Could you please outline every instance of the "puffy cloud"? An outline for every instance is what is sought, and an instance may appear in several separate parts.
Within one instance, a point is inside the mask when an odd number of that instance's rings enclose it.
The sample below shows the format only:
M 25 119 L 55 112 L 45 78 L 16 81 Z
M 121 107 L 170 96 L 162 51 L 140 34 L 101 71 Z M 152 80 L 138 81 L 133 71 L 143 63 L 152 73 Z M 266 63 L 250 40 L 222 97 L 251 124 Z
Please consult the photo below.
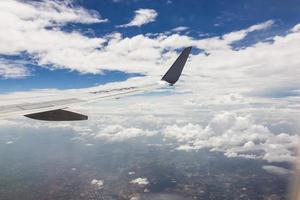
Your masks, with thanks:
M 122 25 L 116 26 L 119 27 L 126 27 L 137 26 L 139 27 L 145 24 L 147 24 L 151 22 L 154 22 L 158 14 L 155 10 L 151 9 L 139 9 L 135 11 L 135 15 L 134 17 L 129 23 Z
M 97 189 L 102 189 L 104 184 L 104 181 L 102 180 L 93 179 L 91 182 L 91 185 L 95 186 Z
M 139 177 L 140 178 L 137 178 L 131 181 L 130 183 L 134 184 L 143 185 L 148 185 L 149 183 L 148 179 L 147 178 L 143 178 Z
M 299 62 L 296 58 L 300 51 L 297 45 L 300 39 L 300 33 L 291 33 L 284 36 L 275 36 L 272 42 L 260 42 L 251 46 L 236 50 L 232 50 L 228 42 L 216 38 L 206 39 L 198 42 L 198 47 L 206 50 L 211 55 L 207 56 L 201 55 L 191 57 L 189 64 L 190 67 L 186 69 L 186 73 L 190 75 L 184 84 L 185 88 L 188 88 L 196 93 L 201 93 L 206 92 L 208 87 L 211 93 L 240 93 L 263 96 L 275 88 L 284 88 L 294 87 L 299 84 L 299 77 L 295 74 L 299 74 Z M 287 58 L 292 61 L 287 63 Z M 227 85 L 224 91 L 224 85 Z M 194 84 L 201 82 L 201 84 Z
M 59 55 L 59 52 L 64 52 L 65 57 L 68 53 L 70 57 L 76 56 L 76 52 L 90 51 L 100 46 L 104 39 L 93 39 L 85 37 L 82 34 L 74 32 L 70 33 L 63 32 L 59 27 L 69 22 L 84 23 L 97 23 L 107 21 L 102 19 L 99 14 L 84 9 L 80 7 L 75 7 L 68 1 L 63 2 L 55 1 L 24 2 L 14 0 L 0 1 L 0 39 L 1 45 L 0 50 L 0 54 L 7 55 L 17 55 L 23 52 L 29 53 L 32 57 L 34 62 L 36 61 L 40 64 L 52 64 L 55 66 L 64 66 L 69 65 L 66 63 L 61 65 L 59 62 L 64 58 Z M 23 69 L 19 67 L 18 69 Z
M 128 128 L 118 125 L 107 125 L 109 126 L 105 126 L 103 130 L 99 131 L 95 136 L 97 138 L 105 139 L 109 141 L 122 141 L 133 138 L 145 136 L 146 137 L 152 136 L 156 134 L 156 131 L 142 130 L 144 129 L 136 128 L 132 127 Z
M 164 131 L 164 136 L 169 139 L 174 139 L 180 143 L 179 150 L 191 150 L 207 148 L 213 151 L 221 151 L 228 157 L 241 157 L 257 159 L 264 159 L 271 162 L 292 162 L 295 158 L 295 153 L 298 143 L 299 137 L 296 135 L 290 135 L 285 133 L 275 134 L 273 133 L 265 126 L 255 123 L 251 116 L 239 116 L 234 113 L 224 112 L 215 116 L 205 128 L 197 124 L 189 124 L 182 126 L 173 125 L 171 126 L 167 126 Z

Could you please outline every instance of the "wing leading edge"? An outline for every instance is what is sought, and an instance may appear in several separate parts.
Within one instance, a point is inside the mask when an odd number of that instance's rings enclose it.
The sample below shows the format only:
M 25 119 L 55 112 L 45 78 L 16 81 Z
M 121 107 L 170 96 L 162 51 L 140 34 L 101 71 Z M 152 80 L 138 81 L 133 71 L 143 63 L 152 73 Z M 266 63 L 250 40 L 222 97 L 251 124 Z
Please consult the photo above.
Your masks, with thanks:
M 149 90 L 156 89 L 163 86 L 158 84 L 152 84 L 148 85 L 134 87 L 129 87 L 106 90 L 92 91 L 88 92 L 89 97 L 83 98 L 78 98 L 76 97 L 72 98 L 58 99 L 51 101 L 40 101 L 36 103 L 29 103 L 17 104 L 5 106 L 0 106 L 0 115 L 8 115 L 13 113 L 21 114 L 29 118 L 37 120 L 52 121 L 74 121 L 87 120 L 88 116 L 81 114 L 65 110 L 68 106 L 76 104 L 80 104 L 86 102 L 96 101 L 104 99 L 118 98 L 131 95 Z M 173 64 L 169 69 L 164 75 L 161 80 L 169 84 L 169 85 L 173 85 L 178 81 L 191 51 L 192 47 L 186 47 L 182 52 Z

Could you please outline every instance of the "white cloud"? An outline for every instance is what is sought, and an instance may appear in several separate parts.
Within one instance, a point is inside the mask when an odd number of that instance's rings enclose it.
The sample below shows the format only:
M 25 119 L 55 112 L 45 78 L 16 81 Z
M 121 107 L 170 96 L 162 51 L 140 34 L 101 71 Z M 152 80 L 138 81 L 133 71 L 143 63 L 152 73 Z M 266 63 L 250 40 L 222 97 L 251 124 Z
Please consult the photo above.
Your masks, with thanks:
M 196 41 L 196 46 L 207 51 L 207 52 L 214 53 L 219 53 L 225 50 L 226 50 L 230 53 L 229 49 L 233 48 L 230 45 L 235 42 L 239 41 L 245 38 L 248 34 L 252 32 L 266 29 L 271 27 L 274 23 L 274 21 L 270 20 L 265 22 L 253 25 L 245 29 L 240 30 L 227 33 L 220 37 L 216 37 L 208 38 Z M 236 51 L 231 51 L 234 52 Z
M 271 165 L 264 165 L 266 166 L 261 167 L 265 170 L 270 173 L 278 175 L 290 175 L 288 174 L 292 173 L 292 171 L 285 168 L 280 167 Z
M 189 82 L 181 82 L 178 87 L 192 90 L 197 94 L 199 89 L 202 93 L 207 91 L 212 92 L 237 93 L 250 92 L 259 89 L 263 91 L 271 87 L 297 85 L 300 79 L 295 76 L 299 70 L 299 45 L 295 45 L 300 37 L 300 32 L 291 32 L 284 36 L 277 36 L 273 38 L 274 42 L 260 42 L 248 47 L 237 50 L 232 50 L 231 43 L 244 39 L 248 33 L 261 30 L 269 27 L 275 22 L 269 21 L 254 25 L 242 30 L 228 33 L 221 36 L 198 39 L 176 33 L 171 35 L 161 34 L 154 36 L 137 35 L 132 37 L 125 37 L 118 33 L 112 33 L 105 36 L 92 38 L 85 36 L 78 32 L 65 33 L 58 27 L 51 29 L 46 29 L 34 13 L 42 13 L 45 6 L 34 6 L 19 2 L 17 3 L 23 6 L 29 6 L 35 12 L 29 12 L 26 17 L 9 9 L 0 7 L 3 11 L 0 24 L 3 28 L 0 34 L 0 53 L 6 55 L 17 55 L 25 51 L 34 59 L 31 61 L 39 65 L 47 65 L 52 69 L 67 69 L 74 70 L 84 73 L 100 73 L 104 70 L 117 70 L 129 73 L 142 73 L 153 77 L 160 76 L 172 63 L 178 54 L 176 50 L 190 45 L 204 50 L 209 56 L 201 52 L 190 57 L 187 67 L 184 72 L 188 77 Z M 48 19 L 47 23 L 52 23 L 51 19 L 55 18 L 56 24 L 79 20 L 75 18 L 46 17 L 42 19 Z M 84 19 L 86 14 L 95 21 L 102 20 L 83 9 L 78 15 Z M 63 3 L 61 11 L 63 14 L 66 7 Z M 69 12 L 73 13 L 72 8 L 67 6 Z M 285 61 L 287 57 L 290 61 L 288 66 Z M 27 20 L 29 15 L 32 20 Z M 226 89 L 220 86 L 226 85 Z M 193 82 L 202 83 L 198 85 Z M 187 79 L 183 76 L 182 80 Z
M 242 30 L 230 33 L 224 35 L 223 38 L 227 43 L 229 43 L 243 39 L 248 33 L 265 29 L 270 28 L 274 23 L 274 21 L 272 20 L 270 20 L 263 23 L 258 24 L 250 26 L 249 28 Z
M 299 32 L 300 30 L 300 24 L 298 24 L 294 26 L 291 30 L 293 32 Z
M 91 185 L 95 186 L 97 189 L 102 189 L 104 184 L 104 181 L 102 180 L 93 179 L 91 182 Z
M 269 21 L 251 26 L 245 29 L 228 33 L 218 37 L 210 37 L 202 39 L 197 39 L 183 35 L 177 34 L 166 35 L 162 34 L 153 37 L 141 35 L 125 38 L 119 33 L 113 33 L 102 37 L 90 38 L 78 32 L 66 33 L 58 27 L 64 23 L 73 22 L 88 23 L 103 22 L 99 15 L 79 7 L 70 6 L 70 3 L 59 3 L 55 1 L 46 1 L 31 4 L 12 0 L 0 2 L 1 15 L 0 20 L 0 43 L 0 54 L 9 55 L 17 55 L 24 51 L 33 58 L 32 62 L 41 65 L 46 65 L 53 70 L 61 68 L 75 70 L 84 73 L 100 73 L 104 70 L 117 70 L 125 72 L 149 74 L 153 76 L 162 74 L 165 70 L 174 60 L 177 55 L 176 49 L 191 45 L 204 50 L 211 55 L 200 53 L 190 57 L 189 66 L 184 73 L 189 75 L 189 82 L 204 82 L 203 87 L 193 87 L 188 82 L 184 87 L 195 90 L 208 88 L 215 93 L 215 86 L 227 84 L 230 93 L 243 92 L 256 89 L 258 85 L 266 87 L 275 87 L 279 85 L 298 85 L 299 80 L 293 72 L 297 72 L 299 63 L 298 54 L 300 45 L 295 45 L 300 37 L 298 32 L 291 32 L 285 36 L 276 36 L 273 43 L 263 42 L 238 50 L 233 50 L 230 44 L 245 38 L 248 33 L 268 28 L 275 22 Z M 286 56 L 290 62 L 286 65 Z M 52 25 L 52 29 L 45 28 Z M 207 78 L 202 78 L 203 74 Z
M 194 94 L 177 94 L 169 96 L 139 96 L 127 98 L 116 101 L 106 101 L 88 105 L 78 108 L 72 108 L 72 110 L 86 114 L 90 116 L 89 121 L 75 123 L 66 122 L 56 123 L 44 122 L 22 119 L 10 119 L 0 121 L 1 130 L 5 131 L 17 128 L 31 132 L 37 130 L 42 133 L 50 130 L 54 132 L 71 131 L 76 138 L 82 138 L 82 145 L 86 146 L 87 141 L 93 141 L 93 144 L 97 144 L 97 140 L 111 142 L 125 142 L 132 139 L 136 139 L 147 144 L 147 137 L 163 138 L 160 144 L 165 145 L 172 144 L 172 148 L 180 150 L 191 150 L 208 149 L 223 152 L 226 157 L 238 157 L 252 159 L 261 159 L 273 162 L 292 162 L 295 158 L 295 150 L 298 145 L 299 136 L 294 133 L 278 131 L 268 128 L 271 124 L 286 121 L 297 128 L 297 122 L 292 122 L 300 117 L 294 109 L 289 110 L 284 107 L 282 108 L 281 102 L 275 102 L 256 107 L 256 102 L 250 103 L 247 97 L 243 97 L 243 107 L 237 102 L 220 103 L 210 105 L 210 99 L 202 99 L 202 106 L 196 103 L 187 106 L 182 103 Z M 230 110 L 232 105 L 237 107 L 231 112 L 220 112 L 223 110 Z M 14 94 L 20 98 L 23 94 L 18 93 Z M 8 99 L 14 100 L 12 95 L 8 95 Z M 258 99 L 258 103 L 261 103 L 262 99 Z M 51 95 L 51 90 L 47 95 Z M 65 91 L 62 95 L 66 95 Z
M 210 149 L 212 151 L 221 151 L 228 157 L 240 157 L 258 159 L 264 159 L 273 162 L 292 162 L 295 158 L 295 153 L 298 143 L 299 137 L 296 135 L 290 135 L 285 133 L 277 134 L 273 133 L 265 126 L 255 123 L 251 116 L 239 116 L 234 113 L 224 112 L 215 116 L 206 127 L 196 124 L 189 124 L 182 126 L 173 125 L 171 126 L 167 126 L 163 132 L 166 138 L 170 139 L 174 139 L 180 143 L 179 150 L 194 150 L 206 148 Z
M 151 22 L 154 22 L 158 14 L 155 10 L 151 9 L 139 9 L 135 11 L 135 15 L 134 17 L 129 23 L 122 25 L 116 26 L 119 27 L 128 27 L 137 26 L 139 27 L 145 24 L 147 24 Z
M 58 53 L 62 51 L 65 57 L 66 53 L 71 57 L 75 56 L 80 51 L 90 51 L 100 46 L 104 39 L 92 39 L 75 32 L 70 33 L 66 33 L 61 30 L 59 26 L 69 22 L 84 23 L 97 23 L 107 21 L 100 18 L 100 15 L 94 12 L 91 12 L 80 7 L 75 7 L 67 2 L 50 1 L 32 2 L 23 2 L 14 0 L 0 1 L 0 39 L 1 45 L 0 50 L 0 54 L 7 55 L 17 55 L 23 52 L 29 53 L 32 57 L 34 62 L 36 61 L 40 64 L 52 64 L 57 67 L 67 65 L 58 63 L 64 58 Z
M 0 59 L 0 78 L 9 79 L 23 78 L 30 75 L 30 73 L 28 69 L 21 64 L 8 61 Z
M 28 21 L 32 21 L 36 23 L 30 25 L 40 25 L 40 27 L 49 26 L 54 24 L 56 25 L 60 25 L 71 22 L 82 23 L 95 23 L 106 22 L 108 19 L 101 19 L 101 16 L 96 12 L 92 12 L 85 9 L 81 7 L 76 7 L 72 5 L 72 1 L 59 1 L 55 0 L 45 1 L 47 0 L 39 1 L 30 1 L 26 3 L 19 1 L 13 0 L 0 1 L 0 8 L 3 13 L 1 17 L 7 16 L 11 17 L 9 19 L 11 20 L 16 17 L 21 20 Z
M 109 141 L 122 141 L 133 138 L 145 136 L 146 137 L 152 136 L 156 134 L 156 131 L 151 131 L 132 127 L 128 128 L 118 125 L 108 125 L 104 127 L 103 130 L 99 131 L 95 136 L 97 138 L 105 139 Z
M 180 32 L 188 30 L 189 28 L 185 26 L 181 26 L 174 28 L 170 31 L 176 32 Z
M 143 178 L 139 177 L 140 178 L 137 178 L 131 181 L 130 183 L 134 184 L 143 185 L 148 185 L 149 183 L 148 179 L 147 178 Z

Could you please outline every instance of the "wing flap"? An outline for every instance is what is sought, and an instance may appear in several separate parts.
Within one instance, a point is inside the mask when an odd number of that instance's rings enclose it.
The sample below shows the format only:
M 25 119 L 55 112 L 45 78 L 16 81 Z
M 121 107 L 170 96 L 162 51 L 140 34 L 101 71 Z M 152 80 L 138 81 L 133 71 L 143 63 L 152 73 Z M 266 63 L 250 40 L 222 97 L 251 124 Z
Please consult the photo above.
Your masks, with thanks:
M 37 120 L 50 121 L 76 121 L 87 120 L 88 118 L 88 116 L 73 112 L 60 109 L 56 110 L 54 110 L 42 112 L 25 115 L 24 116 L 29 118 Z

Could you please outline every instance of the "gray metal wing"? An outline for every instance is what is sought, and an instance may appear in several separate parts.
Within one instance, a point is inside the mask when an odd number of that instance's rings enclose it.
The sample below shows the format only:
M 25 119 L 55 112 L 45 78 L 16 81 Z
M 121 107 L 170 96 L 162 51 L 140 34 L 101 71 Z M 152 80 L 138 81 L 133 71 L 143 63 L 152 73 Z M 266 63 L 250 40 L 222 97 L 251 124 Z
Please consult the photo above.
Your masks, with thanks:
M 8 105 L 0 105 L 0 117 L 13 114 L 20 114 L 32 119 L 40 120 L 53 121 L 67 121 L 86 120 L 89 118 L 85 115 L 65 110 L 70 106 L 76 104 L 80 104 L 93 101 L 97 101 L 105 99 L 114 99 L 139 93 L 164 87 L 168 84 L 151 83 L 153 84 L 142 85 L 134 87 L 120 87 L 104 90 L 94 89 L 96 90 L 85 90 L 85 92 L 78 93 L 72 95 L 64 94 L 64 96 L 68 96 L 68 98 L 57 97 L 50 100 L 45 101 L 41 100 L 46 97 L 42 97 L 37 101 L 33 102 L 25 98 L 23 103 L 14 104 Z M 170 85 L 175 84 L 179 78 L 190 53 L 192 46 L 184 49 L 174 63 L 162 78 L 161 80 Z

